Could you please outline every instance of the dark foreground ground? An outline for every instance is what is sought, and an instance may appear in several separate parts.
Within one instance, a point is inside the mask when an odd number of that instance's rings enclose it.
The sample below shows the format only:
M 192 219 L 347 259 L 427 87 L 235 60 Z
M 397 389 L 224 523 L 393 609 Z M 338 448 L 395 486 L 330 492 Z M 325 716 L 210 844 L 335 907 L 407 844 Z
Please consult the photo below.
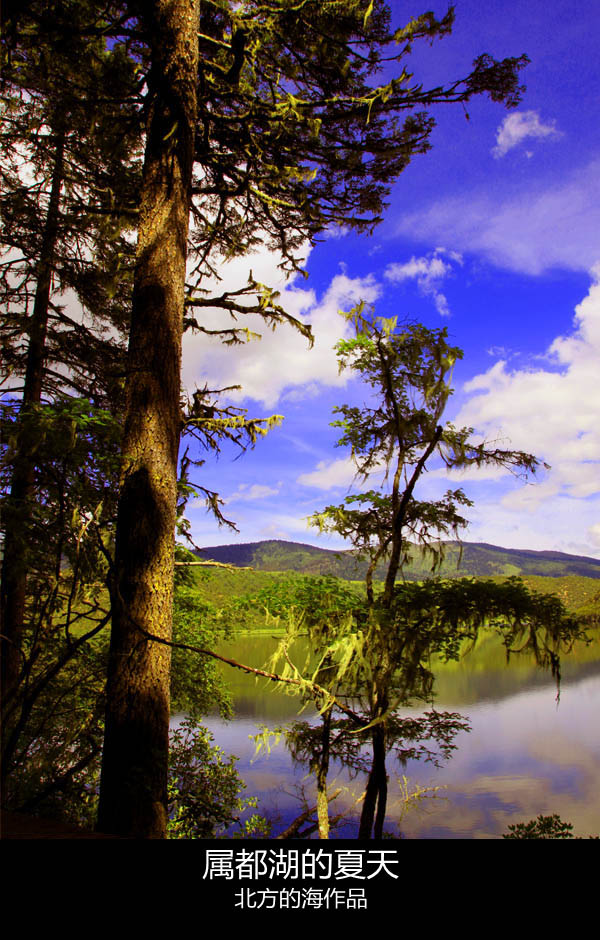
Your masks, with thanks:
M 29 816 L 24 814 L 2 811 L 0 825 L 0 838 L 13 840 L 20 839 L 115 839 L 120 837 L 81 830 L 64 824 L 57 821 Z

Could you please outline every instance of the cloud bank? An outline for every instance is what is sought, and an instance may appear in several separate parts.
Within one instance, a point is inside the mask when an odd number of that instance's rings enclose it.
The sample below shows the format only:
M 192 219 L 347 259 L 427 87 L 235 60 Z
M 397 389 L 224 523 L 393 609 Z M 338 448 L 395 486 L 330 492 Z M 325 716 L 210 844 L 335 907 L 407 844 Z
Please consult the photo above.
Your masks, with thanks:
M 588 294 L 576 308 L 572 332 L 557 337 L 537 361 L 540 365 L 511 369 L 503 358 L 462 387 L 467 399 L 454 421 L 457 426 L 472 426 L 481 436 L 503 448 L 526 451 L 552 466 L 527 482 L 499 468 L 485 468 L 449 473 L 444 469 L 433 470 L 423 477 L 419 498 L 437 498 L 450 485 L 463 486 L 476 505 L 467 514 L 472 523 L 465 537 L 515 548 L 555 549 L 589 555 L 600 554 L 600 397 L 597 392 L 600 355 L 600 264 L 594 271 L 594 279 Z M 337 499 L 341 488 L 359 490 L 363 487 L 354 480 L 355 468 L 349 457 L 333 460 L 322 460 L 297 478 L 297 483 L 331 493 Z M 367 487 L 379 485 L 381 475 L 369 481 Z
M 539 275 L 551 269 L 563 269 L 589 272 L 600 257 L 600 159 L 556 182 L 544 185 L 534 183 L 516 196 L 504 196 L 483 191 L 437 201 L 424 210 L 403 216 L 396 230 L 397 234 L 435 244 L 443 240 L 462 253 L 478 254 L 499 267 L 526 274 Z
M 547 351 L 547 360 L 554 368 L 525 369 L 509 371 L 505 361 L 500 360 L 488 371 L 465 384 L 464 392 L 473 394 L 456 419 L 457 423 L 472 426 L 489 435 L 501 428 L 511 440 L 512 448 L 529 451 L 553 465 L 545 486 L 533 488 L 527 496 L 514 497 L 519 505 L 531 506 L 561 491 L 579 499 L 600 493 L 600 397 L 597 393 L 598 364 L 600 360 L 600 265 L 596 270 L 596 279 L 585 299 L 576 307 L 573 333 L 557 337 Z
M 486 539 L 506 545 L 512 531 L 514 544 L 550 542 L 548 547 L 557 547 L 557 540 L 564 550 L 596 555 L 600 546 L 600 397 L 597 392 L 600 355 L 600 265 L 594 269 L 594 281 L 587 296 L 576 308 L 572 334 L 557 337 L 547 350 L 546 367 L 510 370 L 503 359 L 465 385 L 463 390 L 471 396 L 456 418 L 456 424 L 472 426 L 490 438 L 505 437 L 512 448 L 532 453 L 552 466 L 541 483 L 525 486 L 495 484 L 495 493 L 489 488 L 483 503 L 477 498 L 475 518 L 485 527 Z M 583 532 L 587 541 L 580 541 Z
M 242 385 L 242 391 L 231 396 L 234 400 L 251 398 L 271 409 L 286 391 L 288 398 L 314 397 L 319 386 L 344 387 L 348 378 L 339 374 L 337 361 L 333 346 L 350 329 L 338 315 L 338 309 L 348 310 L 361 300 L 372 304 L 380 294 L 380 288 L 372 276 L 352 278 L 343 273 L 334 276 L 324 296 L 318 299 L 313 290 L 304 290 L 297 286 L 297 279 L 286 281 L 277 267 L 278 257 L 266 253 L 230 263 L 221 270 L 223 280 L 217 290 L 235 289 L 246 282 L 250 269 L 256 279 L 280 291 L 279 303 L 292 315 L 312 325 L 315 340 L 313 348 L 309 349 L 307 340 L 290 326 L 282 325 L 272 332 L 257 314 L 243 316 L 243 323 L 233 323 L 226 312 L 208 309 L 202 313 L 202 324 L 209 329 L 221 329 L 240 325 L 260 334 L 262 339 L 231 349 L 222 345 L 218 338 L 188 333 L 184 336 L 182 373 L 185 387 L 192 392 L 197 385 L 208 381 L 211 387 Z

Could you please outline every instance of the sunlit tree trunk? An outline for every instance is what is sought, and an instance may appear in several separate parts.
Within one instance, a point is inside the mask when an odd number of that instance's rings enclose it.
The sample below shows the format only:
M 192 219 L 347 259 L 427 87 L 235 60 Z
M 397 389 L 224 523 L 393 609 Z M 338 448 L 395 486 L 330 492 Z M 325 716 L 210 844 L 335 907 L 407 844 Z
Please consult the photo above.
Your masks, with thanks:
M 25 615 L 27 579 L 27 549 L 29 538 L 29 508 L 33 495 L 35 476 L 35 459 L 32 446 L 31 412 L 41 401 L 44 371 L 46 340 L 53 269 L 59 226 L 61 190 L 63 185 L 65 136 L 61 129 L 57 134 L 50 195 L 42 238 L 33 310 L 27 329 L 28 335 L 27 360 L 22 403 L 19 419 L 19 436 L 9 498 L 4 512 L 4 553 L 2 567 L 1 606 L 2 659 L 1 670 L 2 701 L 6 702 L 12 695 L 21 670 L 21 646 Z
M 122 477 L 118 512 L 113 597 L 114 608 L 107 690 L 107 706 L 98 827 L 102 831 L 142 838 L 166 837 L 170 658 L 170 647 L 148 639 L 146 632 L 169 642 L 172 628 L 172 599 L 178 446 L 180 430 L 180 371 L 186 258 L 196 115 L 199 0 L 158 0 L 151 4 L 139 4 L 142 23 L 152 47 L 152 66 L 149 76 L 151 103 L 148 121 L 128 362 Z
M 329 839 L 329 812 L 327 792 L 327 779 L 329 767 L 332 707 L 329 707 L 322 717 L 321 747 L 316 770 L 317 786 L 317 815 L 320 839 Z

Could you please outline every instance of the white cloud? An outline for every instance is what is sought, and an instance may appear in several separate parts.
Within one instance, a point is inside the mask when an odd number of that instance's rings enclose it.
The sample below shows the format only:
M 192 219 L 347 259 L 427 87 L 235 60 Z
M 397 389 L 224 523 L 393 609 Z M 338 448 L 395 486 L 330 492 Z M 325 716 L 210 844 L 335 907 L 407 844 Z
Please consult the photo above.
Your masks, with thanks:
M 211 387 L 242 385 L 243 391 L 230 396 L 236 401 L 248 396 L 260 402 L 267 408 L 273 408 L 284 392 L 289 396 L 293 389 L 293 398 L 314 397 L 316 384 L 343 387 L 347 381 L 346 376 L 340 375 L 333 346 L 349 329 L 338 315 L 338 309 L 348 310 L 361 300 L 373 304 L 381 291 L 372 277 L 352 278 L 341 272 L 333 278 L 325 295 L 319 300 L 313 291 L 300 289 L 297 278 L 287 281 L 277 267 L 278 257 L 266 252 L 243 259 L 238 259 L 221 268 L 222 281 L 217 290 L 234 289 L 245 283 L 250 269 L 256 279 L 280 291 L 278 303 L 292 315 L 312 325 L 315 340 L 313 348 L 309 349 L 307 340 L 291 327 L 284 324 L 271 332 L 256 313 L 240 317 L 236 325 L 224 311 L 207 309 L 202 315 L 202 325 L 209 329 L 221 329 L 239 325 L 261 334 L 263 339 L 232 348 L 223 346 L 219 339 L 200 334 L 185 334 L 183 349 L 183 382 L 189 390 L 208 381 Z
M 453 271 L 451 261 L 462 265 L 462 256 L 456 252 L 448 252 L 441 248 L 436 248 L 433 252 L 423 257 L 413 257 L 405 264 L 393 263 L 386 268 L 384 276 L 394 284 L 409 279 L 415 279 L 422 294 L 432 298 L 439 313 L 443 316 L 450 316 L 450 311 L 446 297 L 440 289 L 441 282 Z M 444 260 L 443 255 L 447 256 L 451 260 Z
M 325 490 L 336 488 L 348 488 L 353 482 L 356 475 L 356 466 L 350 457 L 331 461 L 321 460 L 314 471 L 301 474 L 296 481 L 303 485 Z
M 507 471 L 500 467 L 488 466 L 482 466 L 480 467 L 472 466 L 462 469 L 448 470 L 444 465 L 436 469 L 428 471 L 428 476 L 430 480 L 441 479 L 447 480 L 453 484 L 461 485 L 468 481 L 475 482 L 498 480 L 505 479 Z M 504 442 L 509 449 L 510 442 Z M 477 440 L 474 435 L 472 440 Z
M 514 112 L 508 115 L 497 129 L 496 144 L 492 151 L 493 156 L 498 159 L 505 155 L 508 151 L 516 147 L 524 140 L 530 138 L 544 139 L 551 138 L 557 139 L 563 135 L 557 128 L 554 120 L 543 124 L 537 111 L 530 110 L 521 112 Z M 527 156 L 532 156 L 528 151 Z
M 280 491 L 280 487 L 271 487 L 267 485 L 255 484 L 248 486 L 243 483 L 235 493 L 224 501 L 228 504 L 241 501 L 248 501 L 261 500 L 277 495 Z
M 314 540 L 314 532 L 309 525 L 306 517 L 283 513 L 271 514 L 258 529 L 259 539 L 279 539 L 306 542 L 308 537 Z
M 297 482 L 303 485 L 320 489 L 324 491 L 340 489 L 351 489 L 355 491 L 362 491 L 380 486 L 385 474 L 385 467 L 382 463 L 372 469 L 366 481 L 357 476 L 357 466 L 350 456 L 332 461 L 326 460 L 319 461 L 315 470 L 302 474 L 297 478 Z
M 310 382 L 297 388 L 295 387 L 288 391 L 284 392 L 281 397 L 282 401 L 289 402 L 306 401 L 319 397 L 322 391 L 322 387 L 316 382 Z
M 544 187 L 535 183 L 517 196 L 503 197 L 501 193 L 491 194 L 487 191 L 442 200 L 421 211 L 402 216 L 397 229 L 398 234 L 434 243 L 442 238 L 463 252 L 479 253 L 498 266 L 520 272 L 537 275 L 549 269 L 558 268 L 588 272 L 600 258 L 600 160 L 595 160 L 586 167 L 577 169 L 569 176 Z
M 552 495 L 548 497 L 548 502 L 536 511 L 526 511 L 524 507 L 508 506 L 502 501 L 496 501 L 491 493 L 486 496 L 476 493 L 475 506 L 469 509 L 467 514 L 470 522 L 465 538 L 469 541 L 481 541 L 509 548 L 559 551 L 593 557 L 600 557 L 600 545 L 591 538 L 588 530 L 590 517 L 600 519 L 600 500 L 574 500 L 566 496 Z M 520 489 L 525 494 L 536 491 L 542 484 L 532 484 Z
M 589 528 L 587 532 L 587 535 L 591 542 L 600 549 L 600 522 L 599 522 Z
M 488 355 L 495 358 L 499 357 L 506 358 L 510 357 L 512 355 L 519 355 L 519 352 L 514 353 L 507 347 L 495 345 L 491 347 L 487 350 Z

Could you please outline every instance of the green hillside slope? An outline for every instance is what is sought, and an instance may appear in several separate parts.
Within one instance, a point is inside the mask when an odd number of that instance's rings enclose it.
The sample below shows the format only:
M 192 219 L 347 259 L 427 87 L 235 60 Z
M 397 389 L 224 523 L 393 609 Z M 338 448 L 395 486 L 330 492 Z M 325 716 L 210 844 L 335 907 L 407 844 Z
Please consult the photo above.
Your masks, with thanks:
M 515 575 L 553 577 L 578 576 L 600 579 L 600 560 L 556 552 L 508 549 L 483 543 L 463 543 L 461 559 L 459 543 L 448 541 L 445 545 L 445 560 L 438 574 L 444 577 L 487 577 Z M 363 579 L 367 567 L 366 562 L 358 560 L 351 551 L 338 552 L 300 543 L 277 540 L 270 540 L 238 545 L 215 546 L 204 548 L 199 557 L 240 566 L 248 566 L 260 571 L 294 571 L 306 574 L 332 575 L 350 580 Z M 410 580 L 421 580 L 431 575 L 430 564 L 416 549 L 413 564 L 404 569 L 404 576 Z M 382 567 L 378 572 L 380 579 L 385 572 Z

